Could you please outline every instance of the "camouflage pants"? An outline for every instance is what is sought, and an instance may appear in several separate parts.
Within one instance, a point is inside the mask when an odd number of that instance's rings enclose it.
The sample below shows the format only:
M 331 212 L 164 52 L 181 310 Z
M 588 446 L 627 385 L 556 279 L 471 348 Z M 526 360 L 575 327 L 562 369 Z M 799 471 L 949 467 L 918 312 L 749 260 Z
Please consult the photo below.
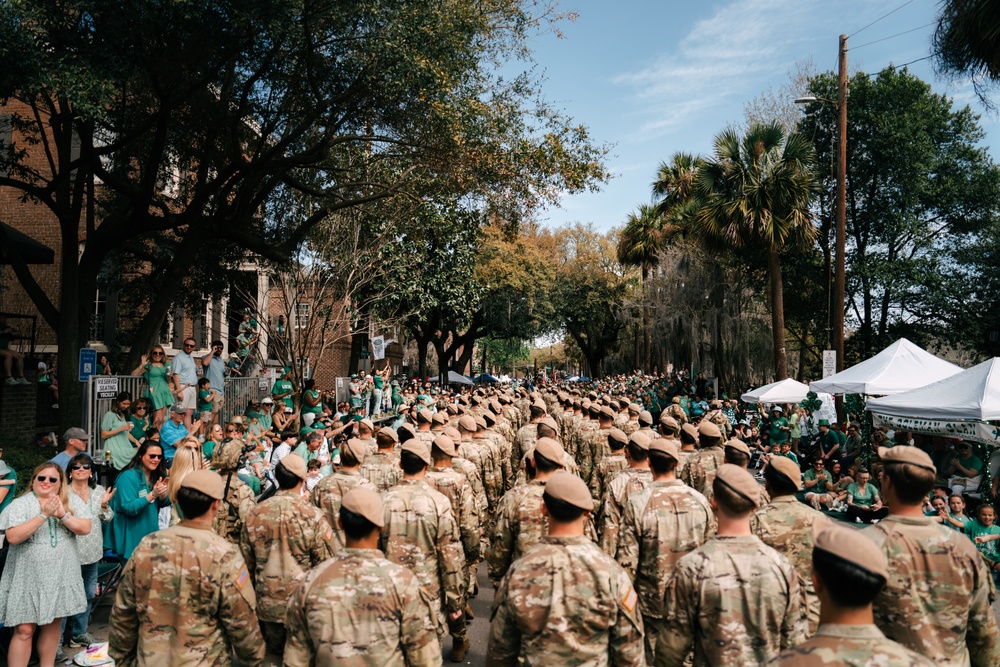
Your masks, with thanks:
M 467 631 L 467 624 L 464 612 L 459 618 L 454 620 L 450 619 L 445 612 L 445 617 L 447 621 L 447 625 L 449 632 L 453 639 L 453 644 L 457 645 L 463 642 L 468 638 Z
M 286 632 L 285 625 L 281 623 L 261 621 L 260 626 L 265 643 L 266 652 L 273 655 L 282 656 L 284 651 L 284 647 L 286 642 Z

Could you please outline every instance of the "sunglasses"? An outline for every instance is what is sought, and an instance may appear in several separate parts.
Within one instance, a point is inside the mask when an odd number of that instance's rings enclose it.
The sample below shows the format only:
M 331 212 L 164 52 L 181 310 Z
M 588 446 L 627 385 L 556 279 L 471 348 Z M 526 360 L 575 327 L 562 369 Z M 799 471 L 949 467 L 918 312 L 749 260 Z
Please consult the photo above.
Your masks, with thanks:
M 69 469 L 72 471 L 81 470 L 88 470 L 88 472 L 92 468 L 90 464 L 78 464 L 73 466 Z
M 137 412 L 140 411 L 145 411 L 148 409 L 144 406 L 138 406 L 133 409 Z
M 153 351 L 152 356 L 161 356 L 164 354 L 161 350 L 161 352 L 154 352 Z
M 238 432 L 238 429 L 234 428 L 230 428 L 225 431 L 228 433 L 234 433 Z
M 47 482 L 52 483 L 57 483 L 61 480 L 57 477 L 51 477 L 44 475 L 40 475 L 36 477 L 36 481 L 43 483 Z
M 193 348 L 196 346 L 194 345 L 188 344 L 184 344 L 183 347 L 186 348 Z
M 151 454 L 147 454 L 146 456 L 154 460 L 158 460 L 163 458 L 163 455 Z

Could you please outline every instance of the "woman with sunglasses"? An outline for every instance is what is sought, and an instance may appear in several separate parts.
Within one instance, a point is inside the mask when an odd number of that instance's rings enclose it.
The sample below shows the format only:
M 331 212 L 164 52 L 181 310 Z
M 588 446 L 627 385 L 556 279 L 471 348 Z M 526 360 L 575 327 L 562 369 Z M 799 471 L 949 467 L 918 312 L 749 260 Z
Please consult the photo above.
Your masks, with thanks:
M 129 438 L 136 448 L 141 445 L 145 438 L 146 432 L 151 426 L 151 421 L 150 417 L 151 409 L 151 402 L 145 398 L 139 398 L 133 402 L 129 419 L 132 425 Z
M 67 641 L 66 645 L 70 647 L 86 647 L 98 641 L 87 632 L 97 588 L 99 562 L 103 556 L 103 534 L 102 525 L 108 523 L 112 520 L 114 513 L 110 508 L 110 502 L 115 492 L 114 489 L 108 490 L 96 483 L 93 473 L 94 462 L 87 453 L 79 453 L 70 461 L 67 468 L 70 485 L 70 498 L 75 495 L 89 508 L 91 515 L 91 528 L 88 534 L 77 537 L 77 544 L 81 565 L 81 570 L 87 601 L 87 609 L 83 612 L 67 619 L 65 631 Z
M 0 514 L 0 525 L 10 546 L 6 564 L 0 582 L 0 623 L 15 630 L 6 656 L 9 667 L 27 667 L 32 650 L 32 641 L 37 629 L 39 636 L 37 648 L 41 667 L 53 667 L 60 639 L 62 618 L 84 612 L 88 606 L 80 569 L 77 536 L 89 534 L 92 526 L 90 510 L 76 494 L 69 494 L 63 470 L 53 462 L 47 462 L 34 469 L 31 487 Z
M 167 409 L 175 400 L 175 395 L 171 387 L 173 377 L 171 364 L 167 362 L 163 346 L 155 345 L 149 355 L 143 355 L 139 366 L 131 372 L 132 376 L 143 376 L 148 386 L 148 391 L 154 410 L 153 424 L 158 428 L 162 426 Z
M 110 452 L 111 465 L 115 470 L 120 471 L 126 467 L 133 457 L 138 445 L 133 445 L 130 436 L 133 425 L 129 417 L 129 410 L 133 399 L 129 392 L 123 391 L 118 394 L 111 409 L 103 417 L 101 421 L 101 432 L 104 448 Z
M 110 540 L 113 551 L 127 560 L 142 538 L 158 529 L 158 508 L 168 507 L 166 469 L 161 444 L 147 439 L 140 448 L 128 466 L 116 480 L 114 495 L 111 500 L 110 506 L 114 513 L 110 528 Z

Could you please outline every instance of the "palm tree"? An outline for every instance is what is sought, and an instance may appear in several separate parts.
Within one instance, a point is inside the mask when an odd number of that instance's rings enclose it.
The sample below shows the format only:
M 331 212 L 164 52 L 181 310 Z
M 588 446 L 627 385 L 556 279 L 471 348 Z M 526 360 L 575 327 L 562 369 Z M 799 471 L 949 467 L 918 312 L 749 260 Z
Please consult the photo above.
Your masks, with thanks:
M 788 378 L 785 337 L 782 276 L 778 253 L 789 247 L 812 242 L 817 232 L 811 220 L 810 206 L 816 183 L 813 170 L 814 156 L 810 142 L 800 134 L 792 133 L 786 139 L 784 129 L 777 123 L 753 124 L 742 137 L 734 129 L 727 129 L 715 138 L 713 156 L 699 168 L 693 190 L 700 204 L 691 219 L 691 229 L 711 245 L 758 248 L 766 253 L 769 273 L 774 365 L 777 380 Z
M 997 47 L 997 38 L 1000 33 L 1000 13 L 994 0 L 944 0 L 941 5 L 937 28 L 933 37 L 933 55 L 939 71 L 960 79 L 971 78 L 977 95 L 987 108 L 996 108 L 989 96 L 990 84 L 1000 82 L 1000 51 Z
M 703 165 L 703 159 L 699 156 L 678 152 L 673 155 L 670 163 L 661 162 L 652 186 L 653 198 L 657 200 L 660 213 L 670 219 L 674 219 L 678 211 L 682 209 L 692 201 L 694 193 L 694 184 L 699 167 Z
M 648 300 L 644 292 L 650 270 L 659 262 L 659 254 L 671 232 L 657 206 L 642 204 L 636 211 L 629 214 L 625 226 L 618 239 L 617 252 L 618 261 L 623 265 L 641 267 L 641 290 L 643 301 L 642 311 L 644 340 L 642 365 L 644 372 L 650 372 L 650 316 Z

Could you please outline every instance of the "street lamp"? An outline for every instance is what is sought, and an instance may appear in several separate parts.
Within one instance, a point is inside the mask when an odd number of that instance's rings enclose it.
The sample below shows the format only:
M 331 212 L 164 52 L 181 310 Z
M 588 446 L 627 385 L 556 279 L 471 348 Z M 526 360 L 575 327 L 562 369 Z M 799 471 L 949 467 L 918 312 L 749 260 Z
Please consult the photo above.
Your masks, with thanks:
M 819 101 L 835 105 L 838 112 L 837 136 L 836 203 L 836 264 L 835 273 L 833 321 L 834 347 L 836 352 L 836 372 L 843 370 L 844 360 L 845 275 L 846 217 L 846 178 L 847 142 L 847 35 L 840 35 L 839 42 L 838 94 L 837 101 L 814 96 L 806 96 L 797 98 L 794 103 L 803 104 Z M 842 416 L 842 403 L 837 400 L 838 414 Z

